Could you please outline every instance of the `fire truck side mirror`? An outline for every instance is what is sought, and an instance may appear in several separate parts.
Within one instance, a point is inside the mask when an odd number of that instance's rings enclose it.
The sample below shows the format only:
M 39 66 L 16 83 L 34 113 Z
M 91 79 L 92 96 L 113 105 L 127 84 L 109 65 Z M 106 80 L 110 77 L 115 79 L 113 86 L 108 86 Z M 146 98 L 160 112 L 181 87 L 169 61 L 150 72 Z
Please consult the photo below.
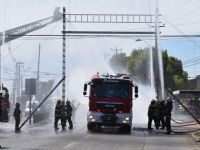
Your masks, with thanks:
M 138 94 L 138 86 L 133 87 L 135 88 L 135 94 Z
M 136 92 L 135 97 L 136 98 L 138 98 L 138 94 Z
M 84 90 L 86 93 L 87 89 L 87 84 L 85 82 L 84 86 Z
M 83 95 L 86 96 L 87 94 L 86 90 L 85 92 L 84 90 Z
M 84 87 L 83 95 L 86 96 L 87 94 L 87 84 L 85 82 Z

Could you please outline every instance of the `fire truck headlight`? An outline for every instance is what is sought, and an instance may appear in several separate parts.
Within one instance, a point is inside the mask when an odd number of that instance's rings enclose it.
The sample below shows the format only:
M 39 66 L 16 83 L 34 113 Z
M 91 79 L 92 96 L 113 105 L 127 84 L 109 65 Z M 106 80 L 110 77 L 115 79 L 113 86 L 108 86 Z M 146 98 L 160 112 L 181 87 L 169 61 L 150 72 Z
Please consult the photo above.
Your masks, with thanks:
M 129 124 L 130 118 L 129 117 L 125 117 L 123 121 L 121 121 L 125 124 Z
M 127 117 L 125 119 L 126 121 L 130 121 L 128 120 L 131 118 Z
M 93 119 L 90 120 L 93 122 L 95 122 L 97 120 L 93 118 Z
M 96 120 L 93 115 L 89 115 L 88 117 L 88 121 L 91 122 L 95 122 Z
M 94 117 L 91 115 L 90 114 L 88 118 L 91 119 Z

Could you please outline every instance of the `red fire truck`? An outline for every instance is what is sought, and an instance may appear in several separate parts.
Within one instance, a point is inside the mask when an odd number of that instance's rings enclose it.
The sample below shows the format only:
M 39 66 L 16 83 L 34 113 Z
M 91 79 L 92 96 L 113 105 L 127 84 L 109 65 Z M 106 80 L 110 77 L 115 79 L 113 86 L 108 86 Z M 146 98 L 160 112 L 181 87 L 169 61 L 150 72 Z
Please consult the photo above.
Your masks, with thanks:
M 89 109 L 87 117 L 87 126 L 88 130 L 91 130 L 101 128 L 101 126 L 119 126 L 122 130 L 123 131 L 129 132 L 131 131 L 132 121 L 132 102 L 133 98 L 137 98 L 138 96 L 138 86 L 134 84 L 132 79 L 130 75 L 122 74 L 118 74 L 114 76 L 112 75 L 99 75 L 99 73 L 98 73 L 94 75 L 93 74 L 91 81 L 88 82 L 84 84 L 84 90 L 83 95 L 87 97 L 87 91 L 89 91 L 88 98 L 89 96 Z M 90 89 L 86 90 L 88 85 L 90 86 Z M 133 86 L 134 88 L 134 93 L 133 90 Z
M 9 115 L 10 107 L 9 96 L 8 89 L 5 87 L 4 86 L 0 92 L 0 122 L 8 122 L 9 120 Z

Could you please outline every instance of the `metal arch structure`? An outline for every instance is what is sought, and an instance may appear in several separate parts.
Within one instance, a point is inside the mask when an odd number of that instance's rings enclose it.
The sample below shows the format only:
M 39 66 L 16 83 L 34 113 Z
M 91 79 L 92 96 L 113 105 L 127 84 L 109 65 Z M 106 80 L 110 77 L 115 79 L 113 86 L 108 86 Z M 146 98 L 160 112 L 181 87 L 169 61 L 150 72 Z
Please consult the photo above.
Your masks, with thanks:
M 159 33 L 156 28 L 155 32 L 146 32 L 140 31 L 136 32 L 112 31 L 66 31 L 66 23 L 151 23 L 158 24 L 161 22 L 156 22 L 156 17 L 160 16 L 161 15 L 143 14 L 66 14 L 66 10 L 64 6 L 63 9 L 63 29 L 62 33 L 63 37 L 63 59 L 62 57 L 63 63 L 62 77 L 66 76 L 66 39 L 65 37 L 71 34 L 76 34 L 74 35 L 81 34 L 96 34 L 101 35 L 105 34 L 109 35 L 120 34 L 151 34 L 156 36 L 157 38 L 157 33 Z M 65 80 L 63 80 L 62 85 L 62 99 L 64 102 L 65 98 Z
M 155 19 L 155 15 L 147 14 L 65 14 L 66 18 L 66 22 L 75 23 L 154 23 Z

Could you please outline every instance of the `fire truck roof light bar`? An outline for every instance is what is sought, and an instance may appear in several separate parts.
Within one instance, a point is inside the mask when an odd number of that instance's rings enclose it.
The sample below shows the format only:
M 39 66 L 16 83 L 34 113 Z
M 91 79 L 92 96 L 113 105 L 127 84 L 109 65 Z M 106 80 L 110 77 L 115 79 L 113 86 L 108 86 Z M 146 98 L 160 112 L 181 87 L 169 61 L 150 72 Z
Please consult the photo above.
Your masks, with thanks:
M 104 74 L 100 76 L 103 76 L 101 77 L 110 78 L 121 78 L 130 80 L 131 78 L 129 75 L 125 74 L 119 74 L 115 75 L 105 74 L 107 75 Z

